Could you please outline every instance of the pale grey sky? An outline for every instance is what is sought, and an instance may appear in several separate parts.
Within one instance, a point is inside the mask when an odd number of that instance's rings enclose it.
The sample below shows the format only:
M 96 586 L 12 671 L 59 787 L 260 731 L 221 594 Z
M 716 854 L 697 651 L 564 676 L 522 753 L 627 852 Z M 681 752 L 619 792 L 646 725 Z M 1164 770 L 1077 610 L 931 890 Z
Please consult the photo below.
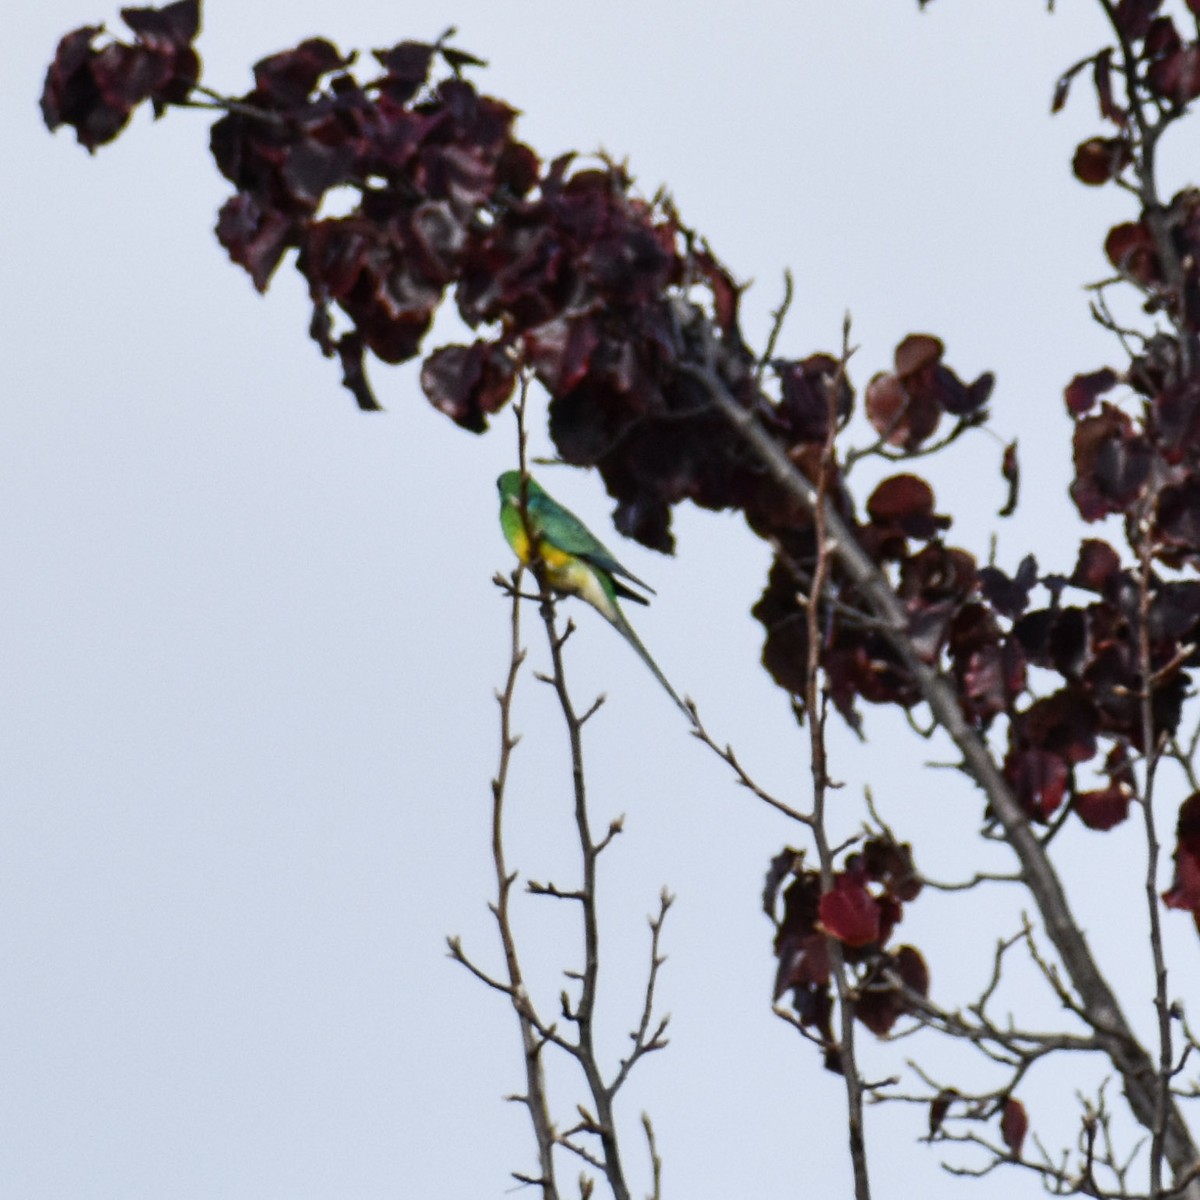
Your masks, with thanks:
M 43 0 L 8 14 L 8 79 L 2 95 L 5 397 L 0 416 L 0 1193 L 7 1197 L 231 1200 L 502 1196 L 533 1157 L 522 1112 L 501 1100 L 522 1078 L 512 1013 L 444 957 L 448 932 L 493 964 L 487 819 L 508 611 L 489 579 L 510 563 L 496 525 L 494 476 L 514 460 L 510 417 L 479 440 L 456 429 L 420 396 L 413 370 L 373 369 L 386 414 L 361 415 L 306 336 L 305 289 L 286 265 L 265 300 L 227 260 L 210 232 L 226 187 L 209 160 L 204 114 L 145 115 L 95 158 L 42 128 L 35 101 L 57 38 L 76 25 L 119 18 L 99 0 Z M 781 353 L 835 347 L 844 310 L 853 312 L 859 389 L 908 331 L 937 332 L 963 376 L 996 370 L 996 428 L 1020 436 L 1027 491 L 1019 517 L 1001 532 L 999 559 L 1012 565 L 1028 547 L 1067 568 L 1078 531 L 1063 498 L 1069 451 L 1061 385 L 1116 354 L 1088 319 L 1081 284 L 1103 273 L 1102 234 L 1125 210 L 1117 193 L 1084 191 L 1068 173 L 1072 146 L 1097 127 L 1085 89 L 1057 119 L 1047 111 L 1054 77 L 1103 39 L 1094 4 L 1003 0 L 876 0 L 742 4 L 524 2 L 404 6 L 373 0 L 271 4 L 208 0 L 200 46 L 210 87 L 244 91 L 253 60 L 315 34 L 364 50 L 459 27 L 459 43 L 492 63 L 476 83 L 522 109 L 521 135 L 546 157 L 573 148 L 625 155 L 646 194 L 663 183 L 738 276 L 757 280 L 746 301 L 749 333 L 761 339 L 785 265 L 795 270 L 798 297 Z M 643 1170 L 635 1122 L 643 1106 L 655 1119 L 670 1196 L 784 1198 L 847 1193 L 841 1084 L 769 1009 L 771 930 L 758 905 L 768 858 L 802 834 L 751 801 L 697 743 L 636 658 L 585 612 L 571 650 L 577 692 L 608 691 L 611 702 L 588 729 L 596 815 L 628 814 L 605 874 L 606 1026 L 615 1052 L 635 1017 L 649 914 L 664 883 L 680 897 L 667 925 L 661 999 L 673 1016 L 672 1047 L 644 1064 L 624 1100 L 633 1162 Z M 660 593 L 637 626 L 666 672 L 765 784 L 802 800 L 808 765 L 784 698 L 757 667 L 761 634 L 747 612 L 763 585 L 767 554 L 729 517 L 682 512 L 677 560 L 623 546 L 622 557 Z M 979 804 L 886 717 L 868 748 L 835 737 L 833 771 L 848 782 L 841 832 L 857 829 L 863 780 L 932 875 L 957 874 Z M 569 878 L 563 748 L 544 689 L 524 683 L 511 860 L 527 875 Z M 951 1000 L 982 977 L 1007 896 L 919 900 L 901 932 L 925 950 L 938 996 Z M 1006 1176 L 969 1189 L 947 1182 L 920 1136 L 924 1112 L 870 1113 L 879 1197 L 1034 1194 L 1035 1182 Z M 943 509 L 962 516 L 951 536 L 983 557 L 1002 497 L 996 445 L 982 438 L 934 475 Z M 1127 969 L 1136 927 L 1112 889 L 1084 888 L 1080 904 L 1106 965 Z M 520 927 L 548 998 L 572 947 L 562 918 L 523 902 Z M 557 473 L 544 481 L 604 536 L 609 506 L 595 477 Z M 1137 843 L 1072 828 L 1062 840 L 1086 881 Z M 1170 924 L 1194 985 L 1197 955 L 1183 917 Z M 1069 1129 L 1072 1117 L 1030 1102 L 1038 1128 Z M 868 1044 L 867 1073 L 894 1060 Z M 533 664 L 546 654 L 529 624 Z

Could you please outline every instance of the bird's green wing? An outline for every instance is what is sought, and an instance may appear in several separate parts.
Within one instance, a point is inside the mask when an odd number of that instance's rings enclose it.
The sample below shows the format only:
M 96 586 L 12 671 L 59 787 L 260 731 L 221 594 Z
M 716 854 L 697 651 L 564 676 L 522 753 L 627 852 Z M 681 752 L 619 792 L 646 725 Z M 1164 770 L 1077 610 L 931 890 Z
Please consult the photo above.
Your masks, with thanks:
M 655 590 L 622 565 L 615 557 L 590 531 L 582 521 L 539 488 L 530 492 L 528 499 L 529 517 L 539 535 L 556 548 L 581 559 L 609 575 L 624 577 L 653 595 Z M 644 598 L 626 588 L 614 579 L 617 594 L 646 604 Z

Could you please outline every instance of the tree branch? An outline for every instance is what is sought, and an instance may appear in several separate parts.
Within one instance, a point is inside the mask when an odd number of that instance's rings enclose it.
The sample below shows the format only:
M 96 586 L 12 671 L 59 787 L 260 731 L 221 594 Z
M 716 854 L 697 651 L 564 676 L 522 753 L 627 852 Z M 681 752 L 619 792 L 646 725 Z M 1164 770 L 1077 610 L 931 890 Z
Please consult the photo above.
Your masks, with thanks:
M 814 516 L 820 509 L 833 556 L 882 624 L 884 634 L 936 720 L 962 754 L 963 768 L 982 790 L 1020 864 L 1020 872 L 1033 897 L 1049 937 L 1055 947 L 1074 986 L 1102 1033 L 1105 1050 L 1120 1075 L 1135 1118 L 1147 1129 L 1154 1128 L 1160 1109 L 1156 1067 L 1134 1034 L 1108 982 L 1099 969 L 1069 905 L 1055 869 L 985 743 L 962 715 L 952 683 L 918 656 L 909 637 L 904 611 L 888 580 L 859 543 L 849 525 L 794 464 L 755 413 L 740 405 L 710 364 L 691 364 L 683 369 L 704 388 L 711 404 L 719 410 L 757 458 L 769 477 Z M 1163 1137 L 1164 1153 L 1178 1179 L 1190 1172 L 1200 1155 L 1178 1108 L 1169 1103 Z
M 834 852 L 829 843 L 825 821 L 827 793 L 830 787 L 825 739 L 828 702 L 822 682 L 821 655 L 823 632 L 821 625 L 821 602 L 836 549 L 826 523 L 829 491 L 835 466 L 834 445 L 837 432 L 837 403 L 850 353 L 849 338 L 850 323 L 847 315 L 843 327 L 842 351 L 835 380 L 827 388 L 827 428 L 815 493 L 814 516 L 816 543 L 816 561 L 805 613 L 807 628 L 807 659 L 805 677 L 805 703 L 809 732 L 813 801 L 810 825 L 819 857 L 822 894 L 832 891 L 834 880 Z M 855 1056 L 855 1010 L 841 941 L 831 934 L 824 936 L 839 1009 L 839 1044 L 835 1052 L 846 1089 L 850 1157 L 854 1176 L 856 1200 L 871 1200 L 863 1112 L 863 1087 Z

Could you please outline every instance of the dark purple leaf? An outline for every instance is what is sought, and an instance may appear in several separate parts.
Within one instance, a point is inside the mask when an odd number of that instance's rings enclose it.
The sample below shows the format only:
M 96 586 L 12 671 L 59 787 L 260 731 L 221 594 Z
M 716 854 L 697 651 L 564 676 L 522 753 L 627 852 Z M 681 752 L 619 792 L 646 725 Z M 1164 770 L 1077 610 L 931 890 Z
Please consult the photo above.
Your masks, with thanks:
M 878 374 L 868 383 L 865 400 L 866 415 L 874 428 L 889 444 L 911 451 L 918 448 L 936 429 L 942 413 L 930 396 L 919 400 L 911 396 L 898 376 L 891 374 Z
M 1020 751 L 1011 751 L 1005 761 L 1005 773 L 1025 811 L 1037 819 L 1045 821 L 1059 808 L 1065 796 L 1068 779 L 1067 765 L 1060 756 L 1038 748 L 1028 748 Z
M 1124 109 L 1115 103 L 1112 88 L 1112 72 L 1111 63 L 1113 50 L 1108 48 L 1099 53 L 1094 60 L 1093 80 L 1098 99 L 1099 109 L 1102 117 L 1118 125 L 1123 125 L 1127 115 Z
M 404 41 L 389 49 L 373 52 L 376 58 L 385 69 L 386 77 L 383 86 L 390 96 L 397 101 L 404 102 L 416 95 L 427 82 L 435 50 L 434 45 L 413 41 Z
M 343 375 L 342 382 L 355 398 L 361 411 L 381 411 L 382 407 L 377 401 L 367 377 L 365 367 L 365 349 L 362 338 L 357 332 L 352 331 L 340 337 L 336 343 L 336 351 L 341 362 Z
M 825 931 L 849 947 L 860 947 L 880 941 L 881 932 L 881 912 L 879 903 L 867 890 L 862 879 L 842 871 L 835 878 L 832 889 L 821 896 L 819 908 L 820 923 Z
M 1179 811 L 1176 832 L 1176 848 L 1174 854 L 1174 879 L 1171 887 L 1162 897 L 1168 907 L 1191 912 L 1198 930 L 1200 930 L 1200 792 L 1194 792 L 1184 800 Z
M 346 66 L 349 60 L 343 57 L 334 45 L 325 39 L 313 38 L 301 43 L 293 49 L 268 56 L 255 64 L 256 100 L 281 107 L 294 107 L 306 101 L 323 75 Z
M 920 894 L 922 887 L 920 875 L 916 870 L 911 847 L 908 843 L 897 843 L 889 837 L 877 836 L 868 839 L 863 845 L 862 858 L 868 877 L 884 886 L 885 892 L 899 902 L 911 902 Z
M 1038 568 L 1036 559 L 1028 554 L 1019 565 L 1015 576 L 1011 579 L 1001 570 L 993 566 L 981 568 L 977 574 L 984 596 L 999 612 L 1013 619 L 1020 617 L 1028 605 L 1029 592 L 1038 581 Z
M 258 292 L 265 292 L 273 273 L 289 245 L 294 243 L 295 226 L 291 220 L 274 210 L 263 210 L 252 196 L 240 192 L 225 202 L 220 211 L 216 231 L 218 239 L 233 260 L 247 270 Z
M 1001 471 L 1003 478 L 1008 485 L 1008 493 L 1005 503 L 997 514 L 1002 517 L 1012 516 L 1016 509 L 1019 500 L 1020 482 L 1020 465 L 1017 451 L 1018 443 L 1014 440 L 1005 447 L 1002 458 Z
M 197 37 L 200 27 L 200 0 L 178 0 L 161 8 L 123 8 L 120 16 L 140 40 L 150 45 L 180 48 L 188 45 Z
M 1125 784 L 1114 783 L 1105 788 L 1077 793 L 1072 805 L 1085 826 L 1098 831 L 1106 831 L 1121 823 L 1127 818 L 1132 795 L 1131 789 Z
M 1091 522 L 1114 512 L 1123 511 L 1138 495 L 1148 478 L 1152 464 L 1152 451 L 1145 437 L 1135 432 L 1131 418 L 1105 402 L 1100 413 L 1085 417 L 1077 423 L 1074 436 L 1074 461 L 1076 477 L 1071 486 L 1071 495 L 1084 519 Z
M 1132 40 L 1144 38 L 1149 30 L 1153 18 L 1164 0 L 1119 0 L 1115 9 L 1116 22 L 1123 35 Z
M 345 182 L 351 176 L 356 158 L 356 147 L 347 143 L 328 145 L 310 138 L 299 142 L 288 152 L 281 173 L 281 179 L 286 184 L 291 198 L 305 208 L 315 212 L 326 190 Z
M 1005 1100 L 1001 1121 L 1001 1135 L 1015 1160 L 1020 1158 L 1022 1146 L 1028 1130 L 1028 1118 L 1023 1104 L 1018 1100 L 1010 1096 Z
M 1156 93 L 1176 105 L 1183 106 L 1200 95 L 1200 46 L 1192 44 L 1177 49 L 1153 62 L 1147 72 L 1147 82 Z
M 511 396 L 516 376 L 516 363 L 503 347 L 491 342 L 477 341 L 470 346 L 452 345 L 440 348 L 426 359 L 421 370 L 421 385 L 431 403 L 461 426 L 475 432 L 483 432 L 487 427 L 487 415 L 497 412 Z
M 1108 235 L 1105 242 L 1105 252 L 1113 266 L 1139 284 L 1146 287 L 1161 279 L 1162 273 L 1153 237 L 1149 229 L 1141 222 L 1127 222 L 1115 226 Z
M 939 1132 L 952 1103 L 960 1094 L 953 1088 L 943 1088 L 930 1104 L 929 1121 L 929 1137 L 931 1141 Z
M 853 400 L 853 393 L 836 359 L 826 354 L 817 354 L 803 360 L 775 360 L 770 364 L 780 381 L 781 393 L 780 414 L 788 428 L 789 443 L 824 442 L 828 430 L 831 394 L 836 385 L 838 391 L 833 400 L 834 415 L 839 424 L 849 417 Z
M 786 847 L 781 852 L 772 858 L 765 878 L 762 896 L 763 909 L 768 918 L 775 919 L 779 891 L 784 881 L 794 870 L 798 870 L 802 865 L 805 852 Z
M 1090 411 L 1094 407 L 1098 397 L 1112 389 L 1117 383 L 1117 374 L 1109 368 L 1104 368 L 1094 372 L 1075 376 L 1065 390 L 1065 401 L 1069 413 L 1074 416 L 1080 416 Z
M 1086 539 L 1081 543 L 1076 565 L 1070 581 L 1074 586 L 1101 594 L 1105 593 L 1113 579 L 1120 573 L 1121 567 L 1119 556 L 1107 542 L 1099 539 Z
M 934 513 L 934 495 L 929 485 L 920 477 L 909 474 L 901 474 L 882 481 L 876 488 L 867 502 L 867 511 L 872 521 L 879 525 L 896 527 L 908 536 L 922 540 L 932 538 L 940 531 L 950 527 L 950 518 Z
M 1074 174 L 1082 182 L 1090 186 L 1100 186 L 1116 178 L 1131 160 L 1130 147 L 1125 139 L 1093 137 L 1084 141 L 1077 147 L 1072 164 Z

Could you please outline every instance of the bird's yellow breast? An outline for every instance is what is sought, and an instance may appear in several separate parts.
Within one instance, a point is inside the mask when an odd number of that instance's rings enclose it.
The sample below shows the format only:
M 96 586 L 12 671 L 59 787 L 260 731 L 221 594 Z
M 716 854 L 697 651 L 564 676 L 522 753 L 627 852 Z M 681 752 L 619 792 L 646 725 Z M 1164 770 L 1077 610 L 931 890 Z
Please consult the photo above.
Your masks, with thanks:
M 542 541 L 539 546 L 540 557 L 552 573 L 563 569 L 578 561 L 574 556 L 554 546 Z
M 506 527 L 511 547 L 521 563 L 525 565 L 530 565 L 530 541 L 525 530 L 523 522 L 518 522 L 510 529 Z M 509 524 L 506 519 L 505 524 Z
M 541 560 L 550 571 L 554 572 L 565 568 L 574 560 L 573 556 L 548 543 L 544 538 L 538 540 L 538 553 Z M 514 531 L 511 543 L 514 552 L 523 564 L 529 565 L 532 557 L 530 540 L 522 521 Z
M 554 545 L 542 536 L 536 539 L 538 557 L 545 571 L 546 580 L 554 590 L 563 594 L 579 596 L 598 610 L 610 621 L 618 620 L 618 611 L 612 598 L 606 590 L 594 568 L 576 556 Z M 530 565 L 533 556 L 530 538 L 524 523 L 506 511 L 503 515 L 505 533 L 515 554 L 523 564 Z

